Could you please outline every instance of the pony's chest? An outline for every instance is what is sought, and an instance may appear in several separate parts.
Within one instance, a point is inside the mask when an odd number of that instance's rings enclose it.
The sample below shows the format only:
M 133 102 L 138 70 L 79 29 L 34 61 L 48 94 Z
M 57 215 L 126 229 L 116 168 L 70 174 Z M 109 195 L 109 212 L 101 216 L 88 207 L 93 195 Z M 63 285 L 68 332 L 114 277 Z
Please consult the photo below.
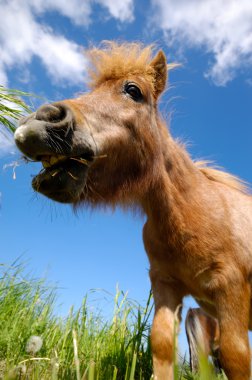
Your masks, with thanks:
M 202 258 L 199 249 L 187 249 L 187 243 L 190 238 L 187 233 L 183 234 L 178 239 L 170 234 L 166 234 L 161 238 L 156 234 L 146 225 L 143 232 L 143 237 L 145 249 L 149 259 L 151 267 L 155 266 L 159 271 L 168 276 L 175 276 L 181 278 L 191 278 L 201 265 Z
M 208 274 L 207 282 L 211 282 L 211 270 L 205 270 L 212 266 L 209 264 L 209 255 L 202 255 L 198 249 L 195 252 L 189 251 L 182 244 L 176 247 L 165 240 L 161 240 L 150 234 L 147 236 L 145 235 L 144 241 L 145 247 L 150 263 L 150 270 L 156 273 L 160 279 L 167 282 L 174 281 L 180 284 L 186 289 L 186 294 L 192 294 L 194 297 L 207 299 L 208 295 L 204 285 L 206 274 Z
M 189 284 L 193 285 L 195 274 L 195 267 L 192 260 L 182 251 L 179 252 L 171 247 L 157 240 L 147 240 L 145 243 L 145 248 L 149 259 L 150 265 L 150 269 L 158 273 L 159 278 L 166 281 L 170 281 L 175 280 L 185 284 L 187 288 L 192 286 Z

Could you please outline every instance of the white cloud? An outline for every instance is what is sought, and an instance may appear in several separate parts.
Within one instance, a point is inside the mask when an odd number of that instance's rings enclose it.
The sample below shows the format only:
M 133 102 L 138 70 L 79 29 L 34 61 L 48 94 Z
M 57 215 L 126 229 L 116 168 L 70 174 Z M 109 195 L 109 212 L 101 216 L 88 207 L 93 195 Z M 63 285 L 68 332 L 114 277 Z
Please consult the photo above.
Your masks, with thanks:
M 29 0 L 34 10 L 41 13 L 52 10 L 56 11 L 65 16 L 71 19 L 72 22 L 78 25 L 83 25 L 87 26 L 91 22 L 92 12 L 92 3 L 97 3 L 105 7 L 108 11 L 111 16 L 118 20 L 122 22 L 129 21 L 133 21 L 134 16 L 133 11 L 133 0 L 126 0 L 122 1 L 114 0 L 70 0 L 72 1 L 64 0 Z
M 16 151 L 16 147 L 15 145 L 13 136 L 6 130 L 4 128 L 1 124 L 0 126 L 0 157 L 1 157 L 7 154 L 12 154 Z
M 0 31 L 0 84 L 7 85 L 7 74 L 9 69 L 24 67 L 24 65 L 29 64 L 34 56 L 39 58 L 54 81 L 73 84 L 79 84 L 83 82 L 86 64 L 86 60 L 83 53 L 83 48 L 74 42 L 69 40 L 62 35 L 56 34 L 48 25 L 44 24 L 38 16 L 44 15 L 48 12 L 55 11 L 68 18 L 77 25 L 87 26 L 91 23 L 92 9 L 92 5 L 95 1 L 106 8 L 111 16 L 122 22 L 133 20 L 133 0 L 126 0 L 122 3 L 115 0 L 70 0 L 9 0 L 8 2 L 0 1 L 0 12 L 1 16 Z
M 80 46 L 73 42 L 66 39 L 65 37 L 54 34 L 51 29 L 40 24 L 36 20 L 32 12 L 28 2 L 14 0 L 0 6 L 1 19 L 0 30 L 0 47 L 1 57 L 0 76 L 6 84 L 7 69 L 11 69 L 16 66 L 19 68 L 30 62 L 34 56 L 39 57 L 43 63 L 46 69 L 55 81 L 68 82 L 72 84 L 78 84 L 83 80 L 84 74 L 85 62 L 84 55 Z
M 53 38 L 49 30 L 40 29 L 38 34 L 38 38 L 40 42 L 38 47 L 34 50 L 35 54 L 39 57 L 47 69 L 49 73 L 54 80 L 65 80 L 74 84 L 78 84 L 82 83 L 84 75 L 84 69 L 86 65 L 86 60 L 84 56 L 83 48 L 61 36 L 54 35 Z
M 133 21 L 134 17 L 133 4 L 133 0 L 126 0 L 122 1 L 114 0 L 97 0 L 97 2 L 106 7 L 111 15 L 115 18 L 120 20 L 122 22 L 128 21 L 129 22 Z
M 90 0 L 86 1 L 80 0 L 28 0 L 28 2 L 35 13 L 40 13 L 42 14 L 48 11 L 55 11 L 71 19 L 72 22 L 78 25 L 82 25 L 86 26 L 90 23 L 91 9 L 91 4 Z
M 218 85 L 224 85 L 235 77 L 237 70 L 251 65 L 252 61 L 252 0 L 246 0 L 163 0 L 152 0 L 154 16 L 154 20 L 157 26 L 164 30 L 168 44 L 175 46 L 178 45 L 183 48 L 193 47 L 202 48 L 213 55 L 213 61 L 205 75 L 210 78 Z

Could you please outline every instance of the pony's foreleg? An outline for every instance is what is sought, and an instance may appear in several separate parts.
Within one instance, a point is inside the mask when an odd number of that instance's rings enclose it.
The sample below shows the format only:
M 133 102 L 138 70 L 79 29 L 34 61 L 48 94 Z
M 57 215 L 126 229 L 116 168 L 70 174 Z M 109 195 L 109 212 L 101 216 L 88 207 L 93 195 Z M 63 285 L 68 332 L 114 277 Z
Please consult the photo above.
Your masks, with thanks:
M 219 321 L 220 331 L 220 355 L 219 357 L 221 365 L 225 372 L 229 380 L 250 380 L 250 350 L 248 336 L 249 315 L 250 303 L 250 288 L 249 284 L 239 284 L 238 281 L 233 286 L 229 285 L 228 289 L 226 288 L 217 291 L 215 296 L 217 315 Z
M 151 341 L 153 361 L 154 380 L 173 380 L 173 359 L 176 354 L 174 351 L 174 343 L 176 340 L 176 329 L 178 322 L 182 299 L 179 295 L 179 291 L 174 288 L 168 283 L 158 280 L 155 276 L 151 275 L 152 287 L 155 305 L 155 313 L 152 328 L 151 337 Z

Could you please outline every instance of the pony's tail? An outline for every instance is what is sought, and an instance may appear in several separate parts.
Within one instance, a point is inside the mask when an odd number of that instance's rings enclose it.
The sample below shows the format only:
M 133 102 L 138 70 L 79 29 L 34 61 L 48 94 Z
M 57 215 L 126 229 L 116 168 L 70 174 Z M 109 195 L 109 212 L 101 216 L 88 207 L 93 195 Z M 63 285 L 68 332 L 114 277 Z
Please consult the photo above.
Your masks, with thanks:
M 188 311 L 185 322 L 185 326 L 188 343 L 189 347 L 190 361 L 190 365 L 192 372 L 197 372 L 199 369 L 199 355 L 200 353 L 208 355 L 207 351 L 204 337 L 204 333 L 202 329 L 202 326 L 197 314 L 197 309 L 191 309 L 191 307 Z

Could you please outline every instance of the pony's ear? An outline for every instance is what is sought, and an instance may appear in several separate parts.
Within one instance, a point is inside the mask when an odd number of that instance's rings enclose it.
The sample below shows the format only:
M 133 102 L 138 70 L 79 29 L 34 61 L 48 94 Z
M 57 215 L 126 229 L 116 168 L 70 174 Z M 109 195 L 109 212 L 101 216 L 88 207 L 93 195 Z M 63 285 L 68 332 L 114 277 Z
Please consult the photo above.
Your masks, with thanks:
M 165 88 L 167 79 L 167 74 L 168 68 L 166 58 L 164 53 L 161 49 L 154 58 L 150 63 L 150 64 L 154 70 L 154 83 L 155 97 L 158 98 L 158 96 L 162 93 Z

